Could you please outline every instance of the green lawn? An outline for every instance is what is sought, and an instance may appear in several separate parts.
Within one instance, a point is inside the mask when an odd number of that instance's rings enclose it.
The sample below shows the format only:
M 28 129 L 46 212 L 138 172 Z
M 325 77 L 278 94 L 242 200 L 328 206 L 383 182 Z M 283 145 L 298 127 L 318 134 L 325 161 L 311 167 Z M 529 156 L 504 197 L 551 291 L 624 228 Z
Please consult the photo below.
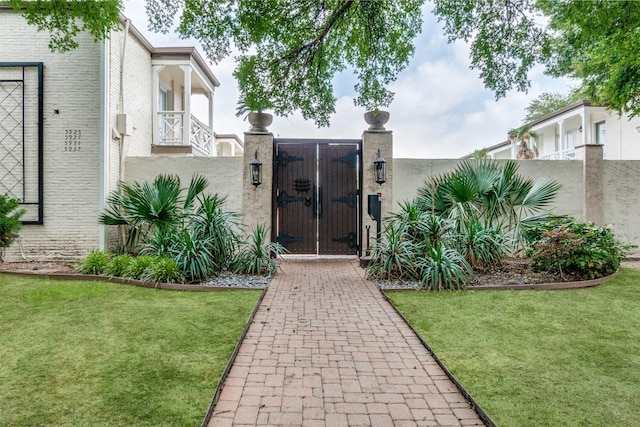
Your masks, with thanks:
M 149 289 L 97 281 L 62 281 L 0 274 L 0 425 L 17 426 L 53 425 L 58 426 L 195 426 L 201 422 L 218 382 L 245 325 L 260 295 L 260 291 L 180 292 Z
M 423 292 L 388 292 L 389 297 L 491 418 L 500 426 L 635 426 L 640 422 L 640 270 L 622 270 L 614 279 L 598 287 L 567 291 L 483 291 L 427 293 Z

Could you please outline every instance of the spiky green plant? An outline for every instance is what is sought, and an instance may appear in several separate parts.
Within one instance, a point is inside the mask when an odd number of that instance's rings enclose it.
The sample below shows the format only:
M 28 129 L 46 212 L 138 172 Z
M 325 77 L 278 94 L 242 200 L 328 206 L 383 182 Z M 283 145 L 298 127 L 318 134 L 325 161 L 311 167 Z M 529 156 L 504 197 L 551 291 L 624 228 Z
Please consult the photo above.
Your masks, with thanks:
M 419 277 L 419 269 L 417 266 L 418 261 L 422 256 L 422 248 L 420 244 L 413 241 L 407 233 L 405 227 L 401 224 L 388 224 L 385 228 L 382 238 L 375 244 L 371 260 L 368 265 L 367 270 L 368 277 L 372 277 L 389 280 L 413 280 Z
M 504 236 L 494 227 L 486 228 L 480 223 L 475 221 L 466 225 L 464 232 L 458 235 L 458 248 L 460 253 L 474 270 L 479 269 L 484 269 L 502 265 L 504 257 L 508 254 L 508 246 L 506 245 Z
M 427 249 L 427 257 L 423 259 L 419 262 L 420 272 L 420 280 L 425 288 L 429 290 L 457 290 L 464 289 L 473 271 L 471 267 L 460 253 L 453 249 L 447 249 L 443 243 L 439 242 L 434 245 L 429 245 Z
M 272 275 L 276 272 L 277 266 L 276 259 L 278 256 L 287 252 L 286 248 L 279 243 L 269 241 L 268 236 L 269 228 L 260 224 L 252 231 L 249 242 L 243 243 L 234 263 L 234 272 L 239 273 L 257 275 Z

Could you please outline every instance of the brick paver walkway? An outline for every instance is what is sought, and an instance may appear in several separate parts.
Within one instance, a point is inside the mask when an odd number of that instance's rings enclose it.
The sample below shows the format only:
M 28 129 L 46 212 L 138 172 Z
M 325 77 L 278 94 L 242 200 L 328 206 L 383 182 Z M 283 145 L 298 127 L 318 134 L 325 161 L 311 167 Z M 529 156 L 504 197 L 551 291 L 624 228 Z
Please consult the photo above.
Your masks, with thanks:
M 435 426 L 483 425 L 479 418 L 424 347 L 371 282 L 366 281 L 355 261 L 286 261 L 269 288 L 241 347 L 214 410 L 208 426 Z

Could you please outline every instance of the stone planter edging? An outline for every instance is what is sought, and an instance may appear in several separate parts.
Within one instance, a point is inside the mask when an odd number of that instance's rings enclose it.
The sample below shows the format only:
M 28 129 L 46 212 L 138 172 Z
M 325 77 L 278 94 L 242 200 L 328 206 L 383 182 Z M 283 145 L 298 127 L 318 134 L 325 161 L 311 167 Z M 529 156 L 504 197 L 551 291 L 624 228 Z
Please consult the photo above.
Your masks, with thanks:
M 467 287 L 466 290 L 560 290 L 577 289 L 597 286 L 608 281 L 616 275 L 618 271 L 610 275 L 600 278 L 588 280 L 580 281 L 559 282 L 519 285 L 492 285 Z
M 115 283 L 124 284 L 141 287 L 168 290 L 193 291 L 210 291 L 233 290 L 238 290 L 257 289 L 251 288 L 219 286 L 210 286 L 156 282 L 144 281 L 140 280 L 115 277 L 94 275 L 74 273 L 57 272 L 39 273 L 35 272 L 7 271 L 2 271 L 2 273 L 32 276 L 46 277 L 51 279 L 70 280 L 97 280 Z

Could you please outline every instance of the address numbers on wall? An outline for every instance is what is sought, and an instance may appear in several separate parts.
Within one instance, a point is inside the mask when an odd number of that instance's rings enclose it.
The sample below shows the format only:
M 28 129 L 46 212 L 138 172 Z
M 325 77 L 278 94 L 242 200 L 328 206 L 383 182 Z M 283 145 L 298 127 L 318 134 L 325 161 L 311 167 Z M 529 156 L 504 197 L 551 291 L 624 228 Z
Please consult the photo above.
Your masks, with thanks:
M 80 152 L 81 150 L 82 133 L 80 129 L 65 129 L 65 135 L 64 152 L 68 153 L 73 152 Z

